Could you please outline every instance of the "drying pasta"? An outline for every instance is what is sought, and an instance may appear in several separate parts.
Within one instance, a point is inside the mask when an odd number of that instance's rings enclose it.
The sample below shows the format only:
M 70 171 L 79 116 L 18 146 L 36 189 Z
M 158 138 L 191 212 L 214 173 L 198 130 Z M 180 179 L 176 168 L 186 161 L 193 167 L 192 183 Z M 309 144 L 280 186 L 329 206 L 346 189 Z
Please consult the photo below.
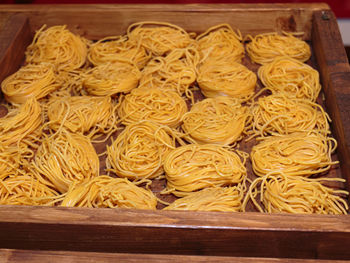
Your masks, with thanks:
M 49 121 L 49 127 L 55 131 L 62 127 L 74 133 L 88 133 L 87 136 L 91 138 L 94 135 L 98 133 L 107 134 L 115 130 L 116 126 L 117 118 L 115 111 L 116 106 L 112 102 L 111 97 L 108 96 L 104 97 L 82 96 L 74 96 L 70 97 L 59 97 L 50 101 L 48 105 L 47 113 Z
M 241 139 L 247 122 L 251 121 L 251 117 L 248 108 L 241 105 L 239 101 L 233 98 L 221 96 L 214 98 L 208 98 L 194 104 L 189 112 L 183 116 L 183 120 L 182 129 L 188 134 L 197 142 L 203 144 L 207 143 L 227 145 L 232 144 Z
M 42 124 L 42 111 L 40 105 L 34 97 L 29 97 L 25 103 L 16 108 L 11 108 L 6 116 L 0 119 L 0 145 L 4 147 L 9 146 L 26 147 L 36 142 L 41 133 L 40 128 Z
M 229 24 L 220 24 L 210 28 L 205 32 L 200 35 L 196 38 L 198 45 L 198 49 L 200 53 L 202 61 L 209 58 L 225 57 L 236 62 L 240 62 L 244 56 L 244 47 L 242 43 L 242 35 L 238 29 L 236 33 Z
M 207 59 L 199 65 L 197 81 L 202 93 L 207 97 L 228 96 L 244 100 L 246 100 L 251 97 L 254 93 L 257 80 L 257 75 L 244 66 L 230 59 L 224 58 L 215 58 Z
M 189 145 L 181 146 L 173 150 L 165 157 L 164 164 L 164 170 L 166 174 L 167 185 L 166 190 L 162 193 L 172 193 L 177 196 L 184 196 L 191 192 L 209 187 L 222 186 L 226 186 L 240 183 L 244 181 L 247 175 L 246 169 L 244 165 L 247 156 L 242 152 L 234 152 L 218 145 L 206 144 L 202 145 L 190 144 Z M 243 156 L 243 162 L 241 159 Z
M 193 41 L 190 36 L 185 30 L 178 26 L 170 23 L 157 22 L 149 21 L 141 22 L 135 23 L 129 26 L 127 30 L 127 35 L 130 40 L 141 44 L 146 50 L 150 52 L 155 56 L 161 56 L 177 48 L 184 48 L 190 45 Z
M 166 90 L 172 90 L 177 92 L 181 95 L 184 93 L 189 94 L 188 88 L 196 79 L 196 66 L 199 60 L 199 55 L 197 50 L 192 47 L 182 49 L 175 49 L 169 53 L 166 57 L 156 57 L 149 62 L 142 72 L 139 88 L 143 88 L 147 89 L 152 88 L 158 88 Z
M 268 87 L 272 90 L 277 92 L 282 91 L 290 96 L 298 98 L 302 98 L 309 99 L 312 101 L 316 101 L 317 98 L 321 89 L 321 86 L 319 82 L 319 73 L 314 69 L 308 65 L 301 62 L 297 60 L 287 57 L 278 57 L 270 63 L 268 63 L 260 67 L 258 71 L 258 75 L 263 84 Z
M 338 161 L 332 161 L 331 155 L 335 150 L 337 144 L 335 140 L 318 133 L 294 133 L 287 135 L 266 137 L 264 140 L 253 147 L 251 153 L 252 166 L 256 175 L 263 176 L 272 172 L 282 172 L 286 175 L 291 176 L 309 176 L 313 174 L 322 173 L 329 170 Z
M 291 33 L 283 32 L 283 35 L 279 34 L 276 32 L 271 33 L 267 33 L 256 35 L 255 37 L 247 36 L 247 37 L 251 42 L 246 45 L 246 49 L 248 54 L 252 61 L 260 64 L 264 64 L 272 62 L 275 57 L 282 56 L 287 56 L 298 60 L 302 62 L 306 61 L 310 58 L 311 54 L 310 48 L 308 44 L 304 41 L 293 36 L 300 33 Z
M 68 71 L 77 69 L 81 67 L 85 64 L 87 56 L 87 49 L 88 41 L 80 36 L 74 34 L 67 29 L 66 25 L 54 26 L 47 28 L 45 24 L 42 28 L 37 31 L 31 44 L 27 48 L 25 54 L 27 63 L 31 63 L 38 64 L 44 62 L 52 63 L 59 70 L 63 70 Z
M 55 73 L 52 64 L 48 63 L 42 63 L 37 65 L 33 64 L 29 64 L 20 68 L 17 72 L 7 77 L 1 84 L 1 88 L 6 100 L 12 103 L 23 103 L 30 97 L 34 97 L 37 99 L 44 97 L 53 91 L 59 88 L 59 84 Z
M 82 182 L 90 180 L 99 175 L 99 160 L 95 150 L 90 141 L 87 137 L 80 134 L 71 133 L 64 129 L 61 129 L 58 133 L 44 138 L 36 153 L 34 160 L 31 164 L 31 169 L 40 180 L 40 181 L 62 193 L 66 192 L 71 184 L 75 182 Z
M 272 213 L 286 213 L 309 214 L 313 213 L 320 214 L 347 214 L 348 206 L 347 201 L 340 196 L 343 195 L 348 195 L 348 191 L 333 189 L 322 184 L 322 181 L 344 181 L 343 179 L 335 178 L 311 179 L 299 176 L 289 176 L 281 174 L 268 174 L 253 181 L 246 196 L 243 204 L 243 208 L 245 207 L 249 199 L 251 199 L 256 208 L 261 212 Z M 256 199 L 259 194 L 260 196 L 259 202 L 260 201 L 264 207 L 263 209 Z
M 133 90 L 123 98 L 118 110 L 118 114 L 121 119 L 123 124 L 126 125 L 144 120 L 148 120 L 174 128 L 179 126 L 183 116 L 187 111 L 187 105 L 184 99 L 179 96 L 175 91 L 165 91 L 161 89 L 152 88 L 150 89 L 140 89 L 138 88 Z
M 282 94 L 273 94 L 268 96 L 259 98 L 256 104 L 252 108 L 252 115 L 254 116 L 253 125 L 252 124 L 254 134 L 263 137 L 267 135 L 286 134 L 290 134 L 296 132 L 302 132 L 315 131 L 325 135 L 330 133 L 328 121 L 329 118 L 327 114 L 319 104 L 314 103 L 309 100 L 303 99 L 291 98 Z
M 141 74 L 138 68 L 133 64 L 127 62 L 121 61 L 116 62 L 101 64 L 83 73 L 82 72 L 83 85 L 86 90 L 90 95 L 103 96 L 111 96 L 122 92 L 126 93 L 137 87 Z
M 150 179 L 160 176 L 163 172 L 163 162 L 165 157 L 173 147 L 175 149 L 175 142 L 173 137 L 169 133 L 169 128 L 157 124 L 149 121 L 143 121 L 131 124 L 127 126 L 110 146 L 107 146 L 107 158 L 106 162 L 107 166 L 107 170 L 115 173 L 120 177 L 125 177 L 133 180 Z
M 31 205 L 52 206 L 61 199 L 59 193 L 40 182 L 30 175 L 18 175 L 5 178 L 7 179 L 0 180 L 0 205 Z
M 139 69 L 142 69 L 150 59 L 151 55 L 146 52 L 145 48 L 135 41 L 131 41 L 125 36 L 111 36 L 99 40 L 91 45 L 88 52 L 88 58 L 90 62 L 96 66 L 101 64 L 125 60 L 137 65 Z
M 178 199 L 162 210 L 176 210 L 199 211 L 208 211 L 231 212 L 240 212 L 244 195 L 243 189 L 240 184 L 239 186 L 227 187 L 218 187 L 208 188 L 195 192 L 191 193 L 184 197 Z
M 75 207 L 94 207 L 125 208 L 148 209 L 156 209 L 157 199 L 151 191 L 137 186 L 131 182 L 126 178 L 114 178 L 107 176 L 99 176 L 86 183 L 79 185 L 74 185 L 70 189 L 62 202 L 61 206 Z
M 6 147 L 0 146 L 0 180 L 5 178 L 9 176 L 10 175 L 16 175 L 17 169 L 19 168 L 21 159 L 21 151 L 22 150 L 17 147 L 9 146 Z

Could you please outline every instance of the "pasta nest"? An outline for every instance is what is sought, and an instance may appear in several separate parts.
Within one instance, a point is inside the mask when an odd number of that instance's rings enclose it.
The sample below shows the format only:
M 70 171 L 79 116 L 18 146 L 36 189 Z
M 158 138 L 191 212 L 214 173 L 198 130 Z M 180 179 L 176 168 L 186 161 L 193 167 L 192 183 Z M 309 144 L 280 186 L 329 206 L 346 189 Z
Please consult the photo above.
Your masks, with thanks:
M 41 107 L 38 101 L 33 97 L 29 97 L 25 102 L 18 107 L 9 109 L 8 114 L 4 117 L 0 119 L 0 145 L 3 147 L 12 146 L 16 146 L 20 148 L 26 148 L 31 145 L 38 141 L 38 139 L 42 133 L 40 127 L 43 121 Z
M 290 98 L 282 94 L 274 94 L 260 98 L 252 108 L 252 115 L 254 116 L 253 125 L 253 133 L 262 137 L 267 135 L 290 134 L 296 132 L 304 132 L 315 131 L 325 135 L 330 133 L 328 122 L 329 118 L 327 114 L 320 105 L 305 99 Z
M 293 133 L 293 134 L 278 136 L 273 136 L 265 138 L 264 140 L 253 147 L 251 153 L 252 166 L 254 171 L 259 177 L 274 172 L 283 172 L 283 174 L 290 176 L 298 176 L 296 175 L 308 176 L 315 174 L 324 172 L 330 169 L 332 165 L 338 163 L 337 161 L 332 162 L 331 155 L 335 150 L 337 144 L 333 138 L 329 138 L 317 133 Z
M 242 187 L 234 186 L 232 187 L 218 187 L 206 188 L 199 191 L 190 193 L 186 196 L 178 199 L 162 210 L 175 210 L 198 211 L 205 211 L 236 212 L 240 212 L 242 203 L 244 197 L 244 193 Z
M 260 212 L 275 213 L 285 213 L 308 214 L 314 213 L 317 214 L 347 214 L 348 207 L 347 202 L 339 195 L 348 195 L 348 191 L 333 189 L 322 184 L 321 181 L 327 181 L 327 179 L 311 179 L 299 176 L 289 176 L 281 174 L 271 174 L 255 179 L 251 184 L 243 204 L 244 208 L 249 198 L 252 200 L 255 206 Z M 260 196 L 260 202 L 264 205 L 264 210 L 259 204 L 256 199 L 259 194 Z M 338 178 L 328 178 L 328 180 L 335 181 L 345 181 Z
M 85 183 L 71 187 L 61 204 L 61 206 L 76 207 L 86 207 L 125 208 L 148 209 L 156 209 L 157 199 L 151 191 L 137 186 L 125 178 L 114 178 L 107 176 L 99 176 Z
M 10 175 L 17 175 L 17 171 L 19 168 L 21 164 L 22 155 L 24 154 L 22 149 L 21 148 L 10 146 L 0 146 L 0 179 L 4 179 Z
M 242 35 L 238 29 L 236 33 L 229 24 L 221 24 L 210 28 L 205 32 L 197 37 L 196 40 L 198 44 L 198 49 L 202 60 L 220 57 L 225 57 L 229 59 L 240 63 L 245 54 L 244 46 L 242 43 Z
M 208 98 L 194 104 L 189 112 L 183 116 L 183 120 L 182 129 L 188 134 L 197 142 L 203 144 L 209 143 L 216 144 L 228 145 L 240 140 L 245 129 L 246 123 L 250 117 L 250 113 L 247 107 L 242 106 L 239 101 L 233 98 L 222 96 L 214 98 Z
M 43 139 L 41 144 L 37 151 L 34 159 L 31 165 L 31 169 L 36 176 L 43 182 L 49 186 L 52 187 L 62 193 L 64 193 L 68 191 L 70 185 L 75 182 L 79 183 L 90 180 L 99 175 L 99 159 L 96 152 L 89 139 L 85 135 L 71 133 L 62 128 L 59 132 Z
M 30 175 L 18 175 L 14 176 L 10 176 L 5 179 L 0 180 L 0 205 L 26 205 L 37 206 L 35 205 L 52 206 L 58 201 L 59 193 L 39 181 Z
M 197 82 L 202 92 L 206 97 L 229 96 L 242 100 L 246 100 L 254 94 L 257 78 L 256 74 L 245 67 L 245 66 L 227 58 L 223 57 L 224 58 L 217 58 L 207 59 L 198 66 L 198 73 Z
M 42 98 L 59 88 L 60 84 L 57 80 L 53 65 L 49 63 L 42 63 L 37 65 L 33 64 L 29 64 L 20 68 L 17 72 L 7 77 L 1 84 L 1 88 L 5 96 L 6 100 L 12 103 L 23 103 L 30 97 L 34 97 L 38 99 Z
M 191 192 L 210 187 L 231 185 L 240 183 L 245 180 L 247 173 L 244 164 L 247 156 L 237 151 L 237 153 L 218 145 L 206 144 L 202 145 L 190 144 L 189 145 L 181 146 L 171 151 L 166 157 L 164 161 L 164 170 L 166 174 L 167 186 L 166 192 L 174 193 L 177 196 L 184 196 Z M 244 157 L 242 162 L 240 155 Z
M 135 180 L 150 179 L 160 176 L 163 172 L 163 162 L 165 157 L 175 145 L 175 141 L 172 137 L 170 128 L 166 126 L 162 126 L 149 121 L 141 121 L 141 122 L 130 124 L 123 130 L 112 144 L 107 147 L 107 158 L 106 162 L 108 170 L 114 172 L 120 177 L 124 177 Z
M 140 23 L 135 23 L 129 26 L 127 30 L 127 35 L 129 40 L 137 42 L 140 45 L 155 56 L 161 56 L 177 48 L 184 48 L 190 45 L 193 41 L 190 36 L 185 30 L 178 26 L 173 24 L 168 23 L 156 22 L 138 22 Z
M 114 62 L 122 60 L 125 60 L 135 64 L 140 70 L 144 67 L 151 57 L 151 55 L 147 53 L 146 49 L 135 41 L 131 41 L 125 36 L 111 36 L 99 40 L 91 45 L 88 52 L 88 58 L 90 62 L 96 66 L 106 63 L 110 62 Z
M 289 96 L 300 98 L 310 99 L 312 101 L 316 101 L 317 98 L 321 89 L 321 86 L 319 80 L 319 73 L 314 69 L 308 65 L 301 62 L 297 60 L 287 57 L 278 57 L 270 63 L 264 65 L 260 67 L 258 71 L 258 75 L 263 84 L 268 87 L 272 90 L 277 92 L 282 91 Z
M 105 97 L 83 96 L 74 96 L 70 97 L 59 97 L 50 101 L 48 107 L 47 112 L 50 128 L 56 131 L 63 127 L 71 132 L 88 133 L 87 137 L 91 137 L 97 133 L 107 133 L 114 129 L 116 125 L 117 116 L 114 109 L 115 107 L 112 102 L 111 97 L 107 96 Z
M 77 69 L 81 67 L 85 64 L 87 56 L 88 44 L 89 44 L 87 40 L 79 36 L 74 34 L 67 29 L 66 25 L 58 26 L 53 26 L 46 29 L 46 24 L 42 28 L 37 31 L 31 44 L 27 48 L 25 54 L 27 63 L 32 63 L 36 64 L 44 62 L 52 63 L 59 70 L 63 70 L 68 71 Z
M 309 45 L 304 41 L 296 37 L 291 33 L 283 32 L 283 35 L 279 34 L 276 31 L 271 33 L 267 33 L 256 35 L 255 37 L 249 36 L 246 37 L 252 41 L 246 45 L 246 49 L 249 56 L 253 62 L 260 64 L 264 64 L 272 62 L 276 57 L 281 56 L 287 56 L 298 60 L 304 62 L 308 60 L 311 55 L 311 51 Z
M 154 88 L 148 89 L 142 89 L 136 88 L 124 97 L 118 109 L 118 114 L 121 119 L 123 124 L 126 125 L 144 120 L 149 120 L 162 125 L 166 125 L 170 127 L 175 128 L 180 125 L 183 116 L 187 111 L 187 105 L 184 99 L 179 96 L 175 91 L 165 91 L 161 89 Z
M 141 74 L 138 68 L 133 64 L 127 62 L 121 61 L 110 63 L 101 64 L 97 66 L 82 73 L 83 85 L 86 90 L 90 95 L 103 96 L 111 96 L 122 92 L 126 93 L 137 87 Z
M 172 90 L 177 92 L 181 95 L 186 92 L 191 84 L 195 82 L 196 78 L 196 66 L 199 60 L 199 55 L 197 50 L 192 47 L 184 49 L 176 49 L 172 51 L 165 57 L 156 57 L 151 60 L 142 71 L 139 88 L 143 88 L 147 89 L 152 88 L 158 88 L 166 90 Z

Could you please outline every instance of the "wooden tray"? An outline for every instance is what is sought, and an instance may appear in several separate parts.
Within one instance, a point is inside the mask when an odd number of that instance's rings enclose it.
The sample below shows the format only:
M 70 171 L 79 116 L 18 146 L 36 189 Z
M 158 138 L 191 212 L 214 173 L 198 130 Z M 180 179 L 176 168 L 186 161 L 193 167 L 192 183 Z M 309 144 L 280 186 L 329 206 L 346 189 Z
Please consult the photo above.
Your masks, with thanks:
M 12 249 L 85 251 L 111 253 L 171 254 L 243 257 L 260 257 L 326 259 L 350 259 L 350 216 L 295 215 L 283 214 L 235 213 L 164 211 L 149 211 L 118 209 L 98 209 L 51 207 L 0 206 L 0 247 Z M 31 41 L 35 30 L 43 24 L 51 25 L 66 24 L 74 32 L 90 39 L 99 39 L 105 36 L 122 34 L 130 23 L 144 20 L 163 21 L 174 23 L 189 31 L 201 32 L 213 25 L 221 23 L 228 23 L 240 29 L 243 35 L 274 31 L 305 31 L 304 39 L 311 43 L 321 77 L 326 109 L 332 119 L 332 131 L 339 144 L 337 154 L 340 161 L 341 176 L 347 180 L 346 187 L 350 190 L 350 69 L 334 15 L 326 4 L 253 4 L 230 5 L 31 5 L 0 5 L 0 80 L 17 70 L 23 60 L 25 48 Z

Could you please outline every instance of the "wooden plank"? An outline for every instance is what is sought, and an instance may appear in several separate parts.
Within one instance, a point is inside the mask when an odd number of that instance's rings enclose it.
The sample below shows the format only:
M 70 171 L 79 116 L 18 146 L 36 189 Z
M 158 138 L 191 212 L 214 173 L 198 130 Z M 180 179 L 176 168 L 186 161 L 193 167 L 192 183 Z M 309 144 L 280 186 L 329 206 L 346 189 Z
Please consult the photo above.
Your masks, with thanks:
M 0 32 L 0 63 L 1 67 L 0 76 L 0 82 L 7 76 L 15 72 L 19 67 L 23 60 L 24 56 L 24 52 L 26 48 L 30 43 L 32 39 L 32 35 L 30 34 L 30 30 L 27 16 L 23 14 L 16 14 L 11 16 L 3 26 Z
M 261 4 L 253 5 L 245 4 L 231 5 L 225 4 L 205 5 L 193 4 L 191 5 L 36 5 L 24 6 L 18 5 L 3 5 L 0 11 L 0 17 L 3 12 L 3 14 L 24 12 L 28 15 L 32 30 L 42 27 L 43 21 L 49 26 L 60 24 L 69 24 L 69 29 L 78 34 L 85 36 L 90 39 L 99 39 L 106 36 L 124 34 L 128 26 L 134 22 L 145 21 L 164 21 L 176 24 L 184 28 L 188 31 L 198 32 L 202 32 L 214 25 L 222 23 L 230 23 L 234 28 L 237 24 L 243 35 L 285 30 L 286 31 L 301 31 L 305 32 L 304 39 L 310 39 L 312 12 L 315 10 L 325 9 L 330 8 L 324 4 Z
M 272 258 L 232 257 L 200 256 L 169 255 L 149 254 L 137 254 L 115 253 L 78 252 L 66 251 L 44 251 L 24 250 L 0 249 L 0 254 L 1 262 L 8 263 L 6 262 L 13 263 L 19 262 L 24 263 L 30 263 L 39 262 L 44 263 L 48 262 L 53 263 L 69 262 L 73 263 L 100 262 L 111 262 L 109 261 L 126 263 L 149 262 L 159 263 L 166 262 L 191 262 L 196 263 L 213 262 L 211 263 L 222 262 L 249 263 L 253 262 L 268 263 L 277 263 L 281 262 L 288 263 L 299 263 L 303 262 L 310 263 L 314 263 L 318 262 L 323 263 L 341 263 L 346 261 L 337 260 L 333 261 L 327 260 L 299 259 Z
M 332 120 L 332 131 L 335 137 L 338 141 L 338 147 L 337 151 L 339 156 L 342 175 L 347 181 L 347 189 L 350 190 L 350 102 L 350 68 L 346 53 L 344 48 L 339 30 L 334 14 L 329 10 L 323 11 L 315 11 L 313 18 L 313 24 L 312 37 L 313 49 L 316 57 L 323 86 L 323 91 L 325 95 L 325 102 L 327 110 Z
M 293 215 L 283 214 L 269 215 L 257 213 L 221 213 L 174 211 L 150 211 L 119 209 L 97 209 L 77 208 L 0 206 L 0 248 L 7 248 L 41 250 L 65 250 L 99 252 L 161 254 L 198 255 L 248 257 L 318 258 L 325 259 L 350 259 L 350 221 L 347 216 Z

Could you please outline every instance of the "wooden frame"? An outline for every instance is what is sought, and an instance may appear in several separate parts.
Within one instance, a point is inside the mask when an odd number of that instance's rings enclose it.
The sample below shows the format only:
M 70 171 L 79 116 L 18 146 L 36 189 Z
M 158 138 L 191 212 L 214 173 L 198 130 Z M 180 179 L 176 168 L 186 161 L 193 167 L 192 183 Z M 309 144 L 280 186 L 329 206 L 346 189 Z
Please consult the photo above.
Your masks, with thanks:
M 13 249 L 87 251 L 95 252 L 200 255 L 247 257 L 266 257 L 324 259 L 350 259 L 350 219 L 348 215 L 338 216 L 304 215 L 244 213 L 235 213 L 152 211 L 113 209 L 89 209 L 77 208 L 0 206 L 0 247 Z M 14 5 L 2 5 L 0 9 L 0 81 L 18 68 L 23 58 L 23 51 L 30 42 L 35 29 L 45 23 L 49 25 L 69 23 L 70 27 L 78 33 L 92 39 L 123 32 L 130 23 L 142 20 L 161 20 L 175 23 L 190 31 L 198 31 L 220 22 L 226 22 L 237 25 L 244 35 L 275 30 L 288 30 L 305 31 L 305 40 L 311 40 L 321 75 L 327 110 L 333 120 L 332 128 L 334 135 L 339 142 L 338 153 L 340 160 L 342 175 L 347 181 L 348 190 L 350 179 L 350 69 L 342 43 L 335 17 L 326 4 L 309 4 L 239 5 L 147 5 L 44 5 L 36 6 Z

